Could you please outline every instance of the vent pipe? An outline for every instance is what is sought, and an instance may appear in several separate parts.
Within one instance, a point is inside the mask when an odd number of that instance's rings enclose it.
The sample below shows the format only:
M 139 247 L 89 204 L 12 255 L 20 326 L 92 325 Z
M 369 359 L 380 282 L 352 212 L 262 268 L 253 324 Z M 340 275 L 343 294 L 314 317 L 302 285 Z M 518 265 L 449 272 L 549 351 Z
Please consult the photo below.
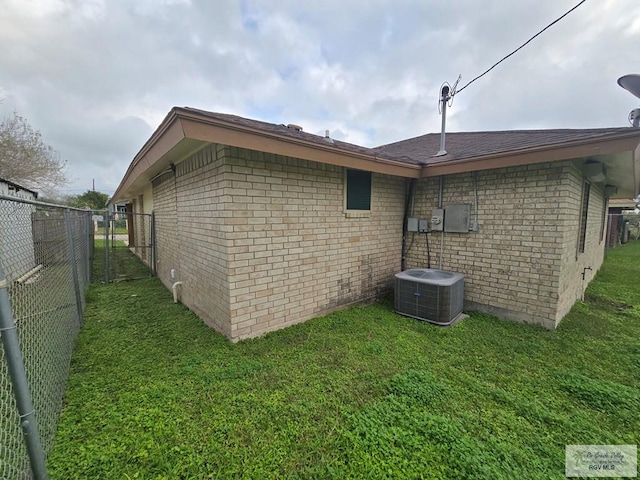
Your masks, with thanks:
M 447 154 L 446 147 L 446 141 L 445 137 L 446 127 L 446 112 L 447 104 L 451 97 L 449 94 L 450 92 L 450 87 L 446 84 L 441 87 L 441 95 L 440 99 L 442 120 L 441 125 L 440 150 L 434 156 L 442 156 Z

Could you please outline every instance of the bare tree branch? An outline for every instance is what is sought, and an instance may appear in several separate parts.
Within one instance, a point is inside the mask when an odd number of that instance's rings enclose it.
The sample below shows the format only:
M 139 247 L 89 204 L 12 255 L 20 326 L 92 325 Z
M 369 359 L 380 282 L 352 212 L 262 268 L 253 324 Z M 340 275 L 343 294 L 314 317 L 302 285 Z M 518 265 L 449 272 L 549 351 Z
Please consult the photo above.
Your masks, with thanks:
M 17 183 L 29 188 L 49 194 L 67 183 L 66 164 L 55 150 L 44 142 L 40 132 L 33 129 L 25 118 L 14 112 L 12 117 L 4 119 L 0 125 L 0 177 Z

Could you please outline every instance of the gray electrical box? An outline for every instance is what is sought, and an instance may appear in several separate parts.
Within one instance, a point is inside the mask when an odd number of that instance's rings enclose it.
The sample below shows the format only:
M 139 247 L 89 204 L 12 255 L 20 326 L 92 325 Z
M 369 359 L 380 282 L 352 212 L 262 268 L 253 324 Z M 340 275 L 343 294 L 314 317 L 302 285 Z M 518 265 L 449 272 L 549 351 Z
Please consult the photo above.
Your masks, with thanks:
M 448 205 L 444 208 L 446 213 L 444 223 L 444 231 L 446 232 L 469 233 L 470 215 L 470 204 L 455 204 L 453 205 Z
M 432 210 L 432 215 L 430 223 L 432 231 L 442 231 L 444 226 L 444 210 L 436 208 Z
M 419 219 L 418 224 L 418 232 L 423 233 L 429 232 L 429 227 L 428 220 L 424 219 Z
M 419 222 L 418 218 L 407 218 L 407 232 L 418 232 L 419 226 Z

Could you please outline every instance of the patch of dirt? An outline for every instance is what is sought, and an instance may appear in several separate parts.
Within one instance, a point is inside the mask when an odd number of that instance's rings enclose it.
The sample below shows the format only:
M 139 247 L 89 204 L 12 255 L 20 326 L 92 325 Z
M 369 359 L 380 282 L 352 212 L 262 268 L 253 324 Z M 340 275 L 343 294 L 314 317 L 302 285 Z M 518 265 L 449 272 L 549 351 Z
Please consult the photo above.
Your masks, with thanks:
M 619 312 L 622 312 L 633 308 L 633 305 L 628 304 L 623 302 L 617 302 L 607 299 L 591 295 L 585 295 L 585 302 L 613 308 L 614 309 Z

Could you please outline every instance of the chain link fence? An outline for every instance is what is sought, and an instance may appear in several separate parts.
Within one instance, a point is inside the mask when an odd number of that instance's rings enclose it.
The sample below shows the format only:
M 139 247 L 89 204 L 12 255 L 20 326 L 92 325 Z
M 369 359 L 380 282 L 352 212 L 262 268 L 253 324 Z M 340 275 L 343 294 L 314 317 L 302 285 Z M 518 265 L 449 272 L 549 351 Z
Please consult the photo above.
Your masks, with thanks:
M 85 299 L 85 292 L 91 279 L 91 260 L 94 246 L 92 212 L 79 210 L 0 195 L 0 334 L 3 344 L 0 362 L 0 479 L 12 479 L 46 478 L 44 459 L 52 445 L 65 391 L 75 339 L 81 325 Z
M 154 218 L 152 214 L 144 214 L 128 212 L 107 212 L 104 221 L 104 229 L 101 235 L 105 246 L 104 259 L 104 281 L 109 282 L 138 279 L 153 276 L 155 272 L 155 243 Z

